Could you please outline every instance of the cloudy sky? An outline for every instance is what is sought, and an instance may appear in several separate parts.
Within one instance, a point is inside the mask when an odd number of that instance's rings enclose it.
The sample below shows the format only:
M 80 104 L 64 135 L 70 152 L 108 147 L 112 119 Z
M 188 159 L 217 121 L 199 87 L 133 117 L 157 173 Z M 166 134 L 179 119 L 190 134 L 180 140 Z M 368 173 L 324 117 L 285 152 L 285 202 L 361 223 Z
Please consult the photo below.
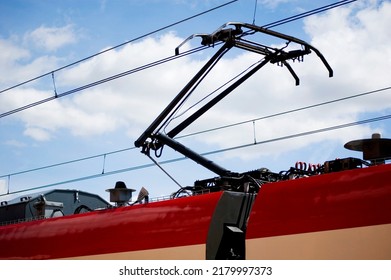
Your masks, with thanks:
M 144 155 L 132 144 L 139 136 L 218 48 L 211 48 L 59 98 L 32 108 L 10 114 L 6 113 L 57 94 L 61 94 L 173 55 L 176 47 L 193 33 L 210 33 L 228 21 L 253 22 L 260 26 L 329 4 L 336 1 L 284 0 L 240 0 L 233 2 L 220 0 L 196 1 L 161 0 L 76 1 L 22 0 L 6 0 L 0 2 L 0 112 L 3 116 L 0 120 L 0 193 L 14 193 L 26 188 L 34 192 L 46 190 L 41 186 L 77 189 L 98 193 L 108 199 L 104 189 L 113 187 L 116 181 L 125 181 L 129 187 L 138 190 L 144 185 L 154 197 L 177 191 L 177 186 Z M 388 30 L 391 25 L 391 5 L 390 1 L 362 0 L 273 28 L 275 30 L 304 40 L 320 50 L 334 70 L 334 77 L 329 79 L 327 70 L 314 53 L 305 57 L 303 62 L 290 62 L 302 84 L 297 86 L 286 68 L 271 64 L 265 66 L 240 87 L 181 134 L 184 135 L 225 126 L 231 127 L 181 138 L 181 142 L 200 153 L 205 153 L 246 145 L 250 147 L 209 154 L 209 158 L 227 169 L 240 172 L 265 167 L 277 172 L 288 169 L 298 161 L 319 163 L 339 157 L 361 157 L 360 153 L 342 149 L 345 142 L 352 140 L 371 137 L 371 133 L 380 132 L 383 137 L 391 138 L 390 120 L 386 120 L 277 141 L 270 141 L 288 136 L 389 115 L 391 111 L 391 82 L 389 69 L 391 64 L 391 38 Z M 261 55 L 232 49 L 217 65 L 184 106 L 182 112 L 261 59 Z M 191 185 L 195 180 L 214 177 L 213 173 L 189 160 L 179 160 L 182 156 L 166 147 L 159 161 L 174 160 L 162 166 L 182 185 Z M 254 36 L 253 41 L 281 48 L 286 42 L 265 36 Z M 226 3 L 230 4 L 144 37 L 144 35 Z M 200 39 L 194 38 L 180 50 L 187 50 L 200 46 Z M 328 104 L 272 117 L 265 117 L 322 103 Z M 63 67 L 105 50 L 109 51 L 68 67 Z M 7 89 L 31 79 L 35 80 L 8 90 Z M 0 200 L 7 200 L 13 196 L 1 196 Z M 110 48 L 129 41 L 119 48 Z

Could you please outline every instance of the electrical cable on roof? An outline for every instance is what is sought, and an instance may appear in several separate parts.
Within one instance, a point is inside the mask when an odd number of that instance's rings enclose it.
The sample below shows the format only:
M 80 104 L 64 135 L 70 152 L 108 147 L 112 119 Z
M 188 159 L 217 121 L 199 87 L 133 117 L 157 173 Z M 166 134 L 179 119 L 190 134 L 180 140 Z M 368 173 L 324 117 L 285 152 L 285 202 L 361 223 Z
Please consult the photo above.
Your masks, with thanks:
M 184 189 L 180 183 L 162 167 L 160 163 L 158 162 L 152 157 L 148 154 L 147 155 L 148 157 L 155 165 L 156 166 L 161 170 L 178 186 L 179 186 L 180 189 Z

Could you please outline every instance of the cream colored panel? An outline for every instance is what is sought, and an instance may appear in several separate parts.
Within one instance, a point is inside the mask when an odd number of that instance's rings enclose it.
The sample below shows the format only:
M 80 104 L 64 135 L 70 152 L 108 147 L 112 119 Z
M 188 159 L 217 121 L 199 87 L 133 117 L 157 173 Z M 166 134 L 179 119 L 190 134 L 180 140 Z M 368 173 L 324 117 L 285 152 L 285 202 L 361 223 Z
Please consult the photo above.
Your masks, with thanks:
M 138 251 L 117 253 L 97 255 L 86 256 L 71 258 L 73 259 L 77 259 L 98 260 L 96 259 L 105 260 L 128 260 L 126 259 L 143 260 L 151 259 L 160 260 L 177 260 L 181 259 L 188 260 L 200 260 L 205 259 L 205 244 L 200 244 L 202 245 L 197 245 L 167 248 L 146 250 Z
M 381 225 L 346 229 L 298 234 L 264 238 L 246 240 L 246 259 L 325 259 L 323 260 L 332 259 L 391 259 L 391 224 Z

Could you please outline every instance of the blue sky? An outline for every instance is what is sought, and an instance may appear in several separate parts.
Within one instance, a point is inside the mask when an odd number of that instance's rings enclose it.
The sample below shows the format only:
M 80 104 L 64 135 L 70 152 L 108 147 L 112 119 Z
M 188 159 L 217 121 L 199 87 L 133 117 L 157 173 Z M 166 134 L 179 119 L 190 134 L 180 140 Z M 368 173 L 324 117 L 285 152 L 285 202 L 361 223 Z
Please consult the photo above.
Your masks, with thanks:
M 178 187 L 156 167 L 135 168 L 152 162 L 137 149 L 132 149 L 134 141 L 216 50 L 211 48 L 202 52 L 97 86 L 0 119 L 0 193 L 11 192 L 67 181 L 71 182 L 52 187 L 78 189 L 99 193 L 109 199 L 104 190 L 113 186 L 117 180 L 125 181 L 129 187 L 137 190 L 144 186 L 155 196 L 170 194 Z M 321 51 L 334 69 L 334 78 L 328 78 L 326 69 L 314 54 L 307 56 L 303 63 L 291 63 L 301 80 L 301 85 L 297 87 L 286 69 L 268 64 L 241 87 L 186 130 L 184 134 L 217 127 L 379 89 L 390 87 L 389 68 L 391 61 L 391 40 L 388 29 L 391 24 L 391 5 L 389 1 L 362 0 L 321 14 L 276 27 L 275 30 L 306 40 Z M 128 41 L 160 28 L 228 2 L 215 0 L 204 1 L 152 0 L 83 1 L 5 0 L 0 3 L 0 89 L 4 89 L 111 47 Z M 296 1 L 240 0 L 219 9 L 180 24 L 55 73 L 56 90 L 60 93 L 172 55 L 176 46 L 193 33 L 210 33 L 228 21 L 252 22 L 256 2 L 255 24 L 262 25 L 328 4 L 335 1 Z M 257 141 L 266 141 L 274 138 L 390 114 L 390 89 L 376 93 L 303 111 L 233 127 L 182 139 L 183 143 L 201 153 L 251 143 L 255 137 Z M 384 137 L 391 138 L 390 124 L 388 120 L 342 129 L 215 154 L 207 156 L 228 169 L 239 172 L 265 167 L 277 172 L 288 169 L 298 161 L 320 163 L 333 158 L 362 155 L 342 149 L 344 143 L 350 140 L 370 137 L 373 132 L 380 132 Z M 52 77 L 48 75 L 36 81 L 0 94 L 0 114 L 54 94 Z M 199 91 L 208 93 L 259 59 L 255 54 L 234 51 L 220 62 Z M 171 175 L 183 185 L 191 185 L 195 180 L 216 176 L 188 159 L 163 165 Z M 123 149 L 130 149 L 124 152 L 95 157 L 88 160 L 20 174 L 14 174 L 23 171 L 108 153 Z M 180 158 L 178 154 L 165 147 L 161 160 Z M 193 39 L 184 48 L 199 47 L 199 40 Z M 277 45 L 283 43 L 261 37 L 263 43 Z M 128 172 L 115 173 L 121 169 L 137 169 Z M 97 176 L 103 172 L 116 174 L 108 176 Z M 89 176 L 97 178 L 86 180 L 76 180 Z M 2 196 L 0 200 L 7 200 L 13 196 Z

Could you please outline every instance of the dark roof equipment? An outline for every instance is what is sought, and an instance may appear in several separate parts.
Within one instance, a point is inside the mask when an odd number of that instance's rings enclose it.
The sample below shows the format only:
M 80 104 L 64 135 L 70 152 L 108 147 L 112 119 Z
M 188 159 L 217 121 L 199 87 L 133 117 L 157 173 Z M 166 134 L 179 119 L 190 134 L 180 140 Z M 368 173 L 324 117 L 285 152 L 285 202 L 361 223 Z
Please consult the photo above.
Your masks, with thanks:
M 22 222 L 32 220 L 56 217 L 82 213 L 98 209 L 107 208 L 110 204 L 99 196 L 91 193 L 77 190 L 63 190 L 58 189 L 49 191 L 43 193 L 20 197 L 10 201 L 2 201 L 0 208 L 0 225 Z

